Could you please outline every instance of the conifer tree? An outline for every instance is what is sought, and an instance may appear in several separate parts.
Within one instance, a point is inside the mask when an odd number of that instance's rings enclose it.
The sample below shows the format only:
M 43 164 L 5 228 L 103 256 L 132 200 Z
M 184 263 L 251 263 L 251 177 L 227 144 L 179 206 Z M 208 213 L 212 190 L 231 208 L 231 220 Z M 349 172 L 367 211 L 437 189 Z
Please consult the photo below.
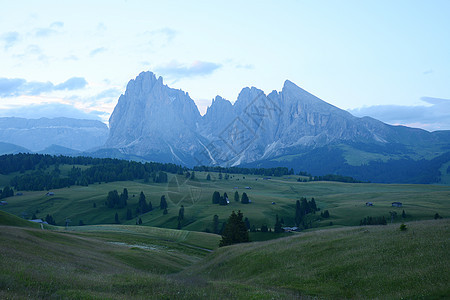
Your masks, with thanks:
M 274 227 L 274 232 L 276 233 L 280 233 L 284 231 L 282 228 L 281 222 L 280 221 L 278 217 L 278 215 L 276 215 L 276 221 Z
M 234 198 L 235 201 L 238 202 L 240 201 L 240 199 L 238 191 L 235 191 Z
M 160 205 L 160 209 L 167 209 L 168 205 L 167 204 L 166 198 L 165 200 L 165 195 L 163 195 L 161 196 Z
M 240 210 L 237 214 L 233 211 L 228 220 L 222 233 L 222 238 L 219 245 L 220 247 L 249 241 L 249 237 L 247 228 L 243 220 L 243 215 Z
M 219 231 L 219 219 L 218 215 L 214 215 L 213 218 L 213 233 L 217 234 Z
M 138 205 L 138 209 L 140 214 L 143 214 L 149 211 L 148 204 L 147 205 L 145 194 L 141 191 L 139 198 Z
M 249 204 L 249 199 L 246 193 L 244 192 L 242 195 L 241 199 L 241 203 L 244 204 Z
M 212 203 L 215 204 L 219 204 L 220 200 L 221 196 L 220 198 L 220 193 L 217 191 L 216 190 L 213 194 L 212 199 Z

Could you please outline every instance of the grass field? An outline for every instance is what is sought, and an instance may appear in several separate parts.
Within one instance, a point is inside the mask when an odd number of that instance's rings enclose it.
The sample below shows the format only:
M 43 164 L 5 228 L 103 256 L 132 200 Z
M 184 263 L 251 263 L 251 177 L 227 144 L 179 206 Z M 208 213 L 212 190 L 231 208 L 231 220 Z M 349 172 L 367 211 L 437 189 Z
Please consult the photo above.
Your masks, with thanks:
M 445 299 L 450 293 L 449 219 L 407 222 L 407 231 L 400 231 L 398 225 L 337 228 L 300 233 L 281 239 L 216 248 L 217 236 L 211 234 L 129 225 L 74 226 L 68 230 L 58 227 L 44 230 L 28 227 L 18 218 L 0 211 L 0 298 L 5 299 L 31 298 L 36 299 L 214 299 L 368 299 Z
M 213 216 L 217 213 L 220 222 L 224 222 L 233 211 L 241 210 L 250 223 L 258 228 L 264 224 L 273 228 L 276 215 L 284 219 L 286 226 L 294 226 L 295 202 L 301 197 L 314 198 L 321 210 L 329 210 L 331 218 L 315 221 L 312 225 L 316 227 L 337 226 L 352 226 L 359 225 L 360 220 L 367 216 L 378 217 L 383 216 L 390 221 L 390 212 L 394 211 L 398 214 L 394 222 L 432 219 L 435 213 L 448 218 L 450 211 L 450 186 L 440 185 L 417 185 L 349 183 L 327 182 L 296 182 L 298 176 L 273 177 L 266 181 L 262 177 L 249 175 L 231 175 L 229 180 L 218 180 L 218 173 L 211 173 L 211 181 L 206 180 L 207 173 L 196 172 L 196 180 L 187 179 L 183 176 L 169 174 L 169 183 L 146 183 L 133 181 L 93 184 L 86 187 L 77 186 L 54 190 L 55 196 L 46 196 L 46 191 L 32 192 L 23 191 L 24 195 L 7 198 L 8 204 L 0 209 L 18 216 L 26 216 L 30 217 L 34 214 L 40 219 L 51 213 L 58 225 L 64 225 L 67 218 L 71 220 L 70 226 L 78 225 L 80 221 L 89 225 L 114 223 L 114 216 L 117 211 L 122 224 L 132 225 L 136 223 L 135 214 L 140 191 L 143 191 L 155 209 L 141 217 L 143 225 L 177 229 L 178 211 L 182 204 L 185 208 L 185 217 L 182 228 L 191 231 L 199 231 L 212 230 Z M 123 188 L 127 188 L 130 197 L 128 202 L 134 216 L 132 220 L 126 220 L 126 209 L 111 209 L 106 207 L 105 203 L 108 192 L 115 189 L 122 193 Z M 217 189 L 222 195 L 225 191 L 230 199 L 230 206 L 212 205 L 212 195 Z M 246 205 L 233 200 L 235 190 L 241 196 L 244 191 L 253 202 Z M 169 206 L 167 215 L 163 215 L 159 205 L 161 195 L 165 195 Z M 395 201 L 403 202 L 403 208 L 395 208 L 390 205 Z M 373 207 L 366 207 L 365 202 L 374 202 Z M 68 166 L 59 166 L 64 173 Z M 407 218 L 400 218 L 404 209 Z

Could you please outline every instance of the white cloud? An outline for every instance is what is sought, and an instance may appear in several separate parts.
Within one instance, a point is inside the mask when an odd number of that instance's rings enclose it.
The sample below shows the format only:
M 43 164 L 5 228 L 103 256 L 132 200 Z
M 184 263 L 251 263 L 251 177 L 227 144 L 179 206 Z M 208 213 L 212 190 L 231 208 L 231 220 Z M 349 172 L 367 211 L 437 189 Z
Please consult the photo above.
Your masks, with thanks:
M 0 36 L 0 40 L 3 41 L 5 49 L 6 50 L 13 46 L 20 40 L 20 36 L 18 32 L 8 32 L 6 33 L 5 33 Z
M 403 125 L 413 127 L 418 127 L 429 131 L 444 130 L 450 130 L 450 99 L 435 98 L 429 97 L 422 97 L 421 100 L 432 105 L 410 106 L 388 105 L 381 105 L 358 108 L 349 110 L 349 112 L 358 117 L 369 116 L 389 124 L 398 125 Z
M 21 96 L 22 95 L 39 95 L 43 93 L 51 92 L 57 90 L 71 90 L 82 89 L 87 85 L 87 81 L 81 77 L 73 77 L 60 84 L 56 85 L 50 82 L 28 82 L 27 80 L 20 78 L 0 78 L 0 98 Z
M 104 52 L 107 50 L 105 47 L 101 47 L 94 49 L 90 52 L 90 56 L 92 57 Z
M 184 64 L 180 63 L 174 60 L 169 63 L 155 68 L 156 71 L 161 74 L 170 78 L 179 79 L 185 77 L 205 76 L 210 74 L 221 67 L 223 65 L 210 62 L 196 61 L 189 65 Z
M 74 107 L 75 106 L 59 103 L 42 103 L 42 104 L 23 106 L 5 109 L 0 109 L 0 117 L 18 117 L 31 119 L 35 119 L 44 117 L 49 118 L 64 117 L 82 119 L 86 119 L 103 120 L 99 116 L 99 112 L 96 111 L 88 113 Z

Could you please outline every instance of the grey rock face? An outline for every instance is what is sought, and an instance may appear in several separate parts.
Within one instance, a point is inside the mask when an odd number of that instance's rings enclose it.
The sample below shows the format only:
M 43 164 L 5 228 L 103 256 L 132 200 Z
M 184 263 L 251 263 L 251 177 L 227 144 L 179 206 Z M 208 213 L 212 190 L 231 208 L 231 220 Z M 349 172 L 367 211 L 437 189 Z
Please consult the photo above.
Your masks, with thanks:
M 331 105 L 316 97 L 289 81 L 285 82 L 281 92 L 274 91 L 267 95 L 255 87 L 242 89 L 235 103 L 217 96 L 202 118 L 193 100 L 184 91 L 172 89 L 165 85 L 161 77 L 157 79 L 152 72 L 144 72 L 128 83 L 125 94 L 121 95 L 110 119 L 110 134 L 105 147 L 118 149 L 124 153 L 137 155 L 151 159 L 194 165 L 237 165 L 313 149 L 327 145 L 345 142 L 376 144 L 398 143 L 409 145 L 421 143 L 425 144 L 439 140 L 438 135 L 422 130 L 388 125 L 371 118 L 358 118 L 345 111 Z
M 110 133 L 105 147 L 121 149 L 125 153 L 133 154 L 145 157 L 153 155 L 161 157 L 165 160 L 181 163 L 185 162 L 185 156 L 189 156 L 200 150 L 196 129 L 201 116 L 194 102 L 187 93 L 180 90 L 172 89 L 164 85 L 161 76 L 157 79 L 152 72 L 142 72 L 136 79 L 129 81 L 125 94 L 121 95 L 109 121 L 110 127 Z
M 58 118 L 50 119 L 46 118 L 36 119 L 12 118 L 0 118 L 0 141 L 22 146 L 32 151 L 40 151 L 52 145 L 57 145 L 80 151 L 85 151 L 92 148 L 102 146 L 105 142 L 108 136 L 108 128 L 104 123 L 94 120 L 83 120 L 67 118 Z

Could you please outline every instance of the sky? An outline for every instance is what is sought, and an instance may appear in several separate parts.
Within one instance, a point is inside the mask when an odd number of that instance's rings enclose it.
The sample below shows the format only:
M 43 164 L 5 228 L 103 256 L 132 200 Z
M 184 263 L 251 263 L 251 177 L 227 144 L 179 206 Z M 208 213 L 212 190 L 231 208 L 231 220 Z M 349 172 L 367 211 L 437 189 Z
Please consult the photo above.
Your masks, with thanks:
M 216 94 L 234 102 L 242 88 L 255 86 L 267 93 L 281 89 L 286 78 L 325 101 L 358 116 L 368 115 L 390 124 L 417 127 L 432 131 L 450 128 L 450 5 L 450 1 L 379 0 L 256 1 L 23 1 L 3 1 L 0 13 L 0 117 L 12 116 L 30 118 L 61 116 L 102 120 L 106 123 L 127 83 L 143 71 L 151 71 L 164 78 L 165 84 L 188 92 L 203 114 Z

